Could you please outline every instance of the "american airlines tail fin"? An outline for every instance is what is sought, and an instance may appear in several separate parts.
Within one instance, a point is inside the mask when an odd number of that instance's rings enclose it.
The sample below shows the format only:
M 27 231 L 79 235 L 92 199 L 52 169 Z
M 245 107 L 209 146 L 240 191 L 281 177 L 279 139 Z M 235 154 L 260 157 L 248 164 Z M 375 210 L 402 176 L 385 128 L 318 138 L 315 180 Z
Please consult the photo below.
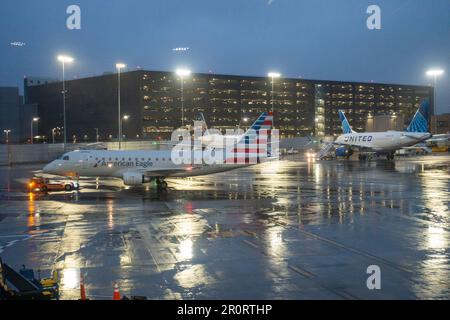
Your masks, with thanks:
M 273 114 L 270 112 L 263 112 L 247 131 L 234 142 L 232 147 L 227 155 L 226 163 L 258 163 L 264 159 L 275 157 L 278 155 L 278 137 L 277 133 L 272 132 L 273 120 Z
M 247 131 L 241 136 L 237 142 L 238 143 L 242 143 L 242 142 L 251 138 L 255 138 L 259 133 L 260 130 L 265 130 L 270 131 L 272 128 L 273 120 L 273 116 L 271 112 L 263 112 Z
M 417 132 L 421 133 L 424 132 L 428 132 L 428 125 L 429 107 L 429 103 L 427 99 L 426 99 L 421 102 L 419 109 L 416 112 L 411 122 L 405 131 L 410 132 Z
M 250 132 L 250 130 L 253 130 L 257 132 L 262 129 L 270 130 L 272 126 L 273 120 L 273 116 L 271 112 L 263 112 L 259 117 L 252 125 L 246 133 Z
M 339 117 L 342 123 L 342 129 L 344 134 L 353 133 L 356 131 L 353 131 L 343 111 L 339 110 L 338 113 L 339 113 Z

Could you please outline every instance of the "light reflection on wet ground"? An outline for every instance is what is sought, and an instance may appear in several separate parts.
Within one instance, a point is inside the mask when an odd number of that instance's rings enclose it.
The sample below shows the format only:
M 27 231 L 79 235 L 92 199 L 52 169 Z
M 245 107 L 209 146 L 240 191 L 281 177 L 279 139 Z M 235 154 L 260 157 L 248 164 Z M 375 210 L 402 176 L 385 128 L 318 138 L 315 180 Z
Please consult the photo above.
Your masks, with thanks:
M 0 256 L 17 269 L 23 264 L 41 270 L 46 277 L 54 267 L 61 272 L 62 298 L 78 300 L 80 268 L 85 276 L 87 294 L 92 298 L 108 298 L 112 296 L 114 281 L 119 283 L 122 294 L 146 296 L 155 299 L 183 298 L 188 299 L 306 299 L 450 298 L 449 268 L 450 220 L 449 208 L 450 156 L 428 156 L 423 158 L 365 163 L 354 162 L 308 162 L 295 158 L 214 175 L 169 181 L 170 191 L 158 192 L 151 186 L 140 188 L 125 188 L 115 180 L 81 180 L 83 189 L 78 192 L 32 196 L 23 192 L 23 183 L 41 166 L 0 167 Z M 366 267 L 374 264 L 380 266 L 382 274 L 382 290 L 371 291 L 366 288 Z

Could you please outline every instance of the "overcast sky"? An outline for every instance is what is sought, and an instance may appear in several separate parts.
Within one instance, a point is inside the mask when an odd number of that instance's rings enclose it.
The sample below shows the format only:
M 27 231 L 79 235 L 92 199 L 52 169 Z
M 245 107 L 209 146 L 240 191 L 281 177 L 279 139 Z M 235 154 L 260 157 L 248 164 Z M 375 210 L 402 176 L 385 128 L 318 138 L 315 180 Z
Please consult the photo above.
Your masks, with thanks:
M 37 76 L 60 77 L 60 68 L 55 57 L 60 53 L 68 53 L 77 60 L 66 70 L 69 78 L 95 75 L 114 70 L 114 64 L 119 60 L 127 63 L 131 70 L 139 66 L 145 69 L 170 71 L 181 65 L 188 66 L 192 71 L 264 76 L 270 70 L 277 70 L 285 76 L 330 80 L 367 81 L 413 84 L 432 84 L 425 74 L 426 69 L 437 67 L 445 69 L 446 73 L 438 82 L 438 112 L 450 112 L 450 0 L 212 0 L 38 0 L 2 0 L 0 6 L 0 53 L 1 59 L 0 86 L 22 86 L 23 76 Z M 74 3 L 81 8 L 81 30 L 69 30 L 66 26 L 66 8 Z M 367 7 L 376 3 L 381 9 L 381 30 L 369 30 L 366 25 Z M 178 47 L 190 48 L 186 51 L 173 51 Z

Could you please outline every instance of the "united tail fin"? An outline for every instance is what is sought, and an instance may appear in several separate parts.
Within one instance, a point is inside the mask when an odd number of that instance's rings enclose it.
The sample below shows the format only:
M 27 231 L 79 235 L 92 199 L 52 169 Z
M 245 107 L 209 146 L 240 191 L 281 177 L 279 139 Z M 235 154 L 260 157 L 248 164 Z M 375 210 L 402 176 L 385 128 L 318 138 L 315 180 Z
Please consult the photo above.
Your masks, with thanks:
M 428 132 L 428 128 L 429 108 L 429 101 L 426 99 L 421 102 L 419 109 L 416 112 L 411 122 L 405 131 L 410 132 L 417 132 L 422 133 Z
M 356 131 L 353 131 L 343 111 L 340 110 L 338 111 L 340 120 L 342 123 L 342 129 L 344 134 L 354 133 Z

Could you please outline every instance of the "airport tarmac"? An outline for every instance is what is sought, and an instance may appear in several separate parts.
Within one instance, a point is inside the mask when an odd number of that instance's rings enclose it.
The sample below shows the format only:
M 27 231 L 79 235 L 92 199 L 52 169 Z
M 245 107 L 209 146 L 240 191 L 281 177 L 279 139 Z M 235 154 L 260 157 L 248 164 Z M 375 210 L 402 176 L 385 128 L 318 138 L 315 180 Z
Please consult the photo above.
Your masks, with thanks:
M 152 187 L 129 188 L 114 180 L 80 180 L 82 188 L 79 192 L 60 192 L 39 196 L 25 193 L 25 182 L 43 165 L 0 167 L 0 255 L 5 262 L 18 269 L 23 265 L 41 270 L 41 275 L 46 278 L 55 267 L 61 274 L 61 299 L 79 299 L 79 270 L 84 274 L 87 296 L 92 299 L 111 299 L 115 282 L 119 284 L 122 295 L 146 296 L 153 299 L 450 299 L 450 212 L 449 208 L 450 155 L 435 155 L 389 161 L 364 162 L 326 161 L 308 162 L 297 155 L 283 160 L 213 175 L 184 179 L 168 179 L 169 190 L 160 193 Z M 381 290 L 369 290 L 366 283 L 369 276 L 366 272 L 369 265 L 378 265 L 381 271 Z

